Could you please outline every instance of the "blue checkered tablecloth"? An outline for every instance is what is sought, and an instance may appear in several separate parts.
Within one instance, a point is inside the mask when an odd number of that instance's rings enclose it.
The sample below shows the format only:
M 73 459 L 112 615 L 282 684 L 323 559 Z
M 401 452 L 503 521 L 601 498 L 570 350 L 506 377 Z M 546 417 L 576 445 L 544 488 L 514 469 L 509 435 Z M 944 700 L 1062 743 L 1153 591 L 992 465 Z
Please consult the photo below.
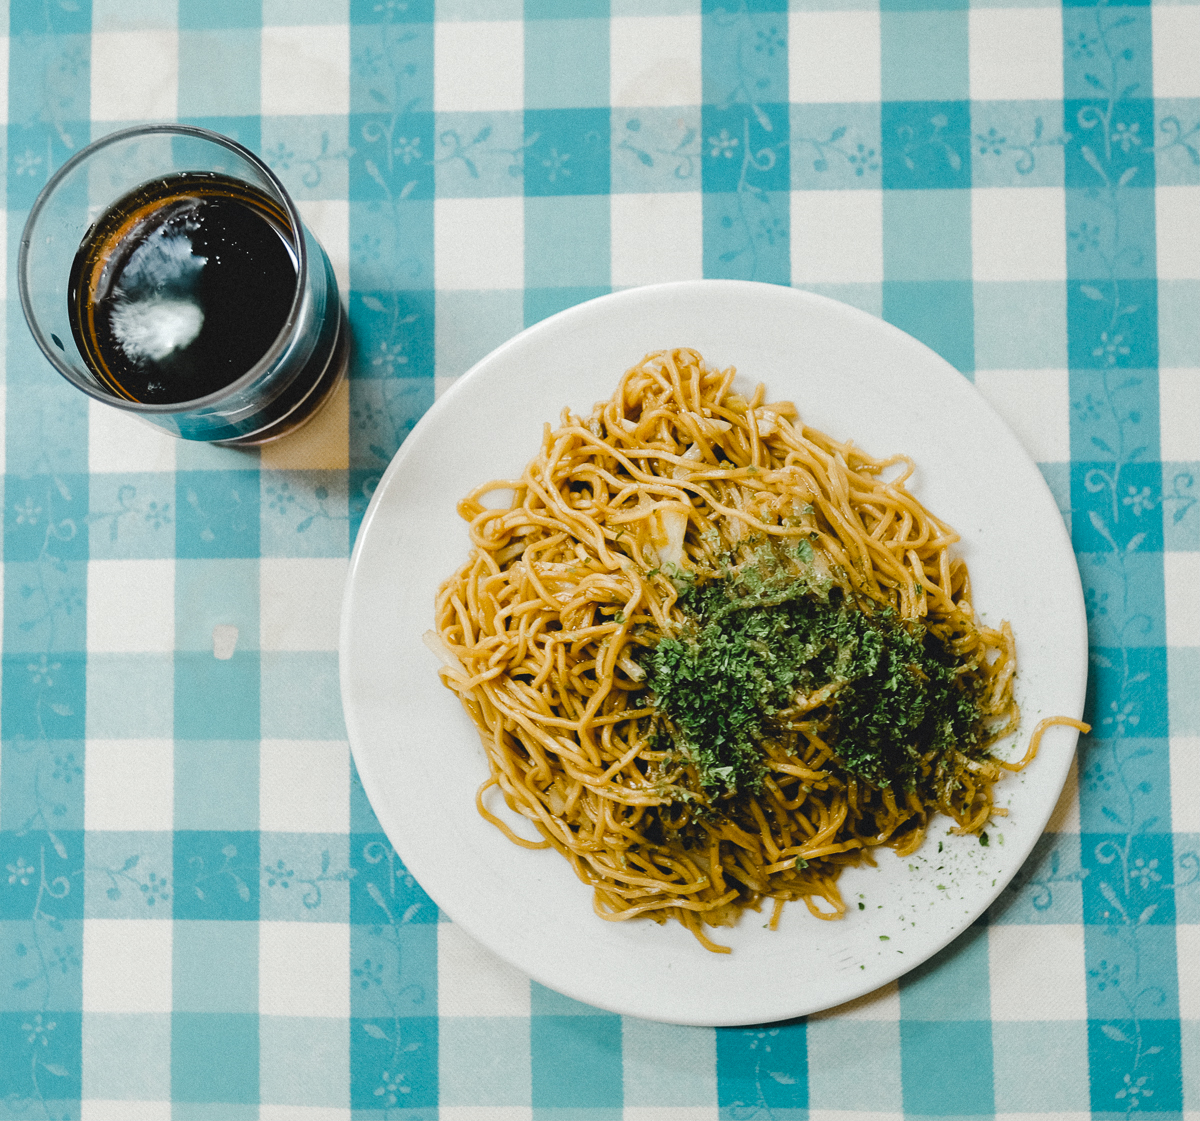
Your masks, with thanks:
M 755 1118 L 1200 1118 L 1200 5 L 1017 0 L 261 0 L 11 0 L 1 3 L 6 236 L 2 651 L 0 695 L 0 1118 L 518 1121 Z M 1091 623 L 1090 735 L 1036 855 L 985 918 L 926 966 L 869 998 L 806 1020 L 746 1030 L 673 1028 L 596 1011 L 542 988 L 491 957 L 440 915 L 383 836 L 353 771 L 339 704 L 336 643 L 341 588 L 358 523 L 382 469 L 434 397 L 492 347 L 550 313 L 616 288 L 698 276 L 751 278 L 825 293 L 882 316 L 925 341 L 976 383 L 1037 459 L 1074 535 Z M 90 139 L 135 122 L 176 120 L 218 129 L 264 155 L 332 256 L 355 333 L 351 380 L 313 427 L 258 454 L 172 441 L 76 393 L 40 357 L 21 318 L 13 267 L 24 217 L 50 172 Z

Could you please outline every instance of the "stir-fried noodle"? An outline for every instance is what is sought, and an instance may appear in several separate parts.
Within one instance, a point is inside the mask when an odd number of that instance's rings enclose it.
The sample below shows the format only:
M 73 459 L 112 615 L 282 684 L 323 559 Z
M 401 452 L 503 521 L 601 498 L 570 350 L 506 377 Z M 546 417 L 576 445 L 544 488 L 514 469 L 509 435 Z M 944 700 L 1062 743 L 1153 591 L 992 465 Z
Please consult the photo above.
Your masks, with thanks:
M 492 772 L 477 798 L 479 811 L 519 846 L 556 848 L 594 890 L 594 910 L 606 920 L 677 918 L 713 951 L 704 927 L 732 926 L 743 909 L 774 900 L 773 926 L 785 901 L 801 899 L 821 919 L 842 917 L 837 874 L 885 844 L 904 856 L 919 847 L 933 814 L 946 814 L 958 833 L 978 833 L 998 814 L 991 787 L 1006 771 L 1022 769 L 1036 753 L 1044 721 L 1015 764 L 990 755 L 989 747 L 1018 726 L 1011 627 L 977 623 L 965 564 L 950 551 L 958 536 L 905 489 L 914 464 L 902 455 L 880 461 L 801 423 L 792 403 L 766 403 L 761 385 L 749 401 L 731 390 L 735 370 L 712 368 L 692 349 L 655 353 L 625 373 L 614 395 L 584 419 L 565 412 L 519 480 L 487 482 L 459 503 L 474 545 L 469 560 L 441 589 L 430 643 L 445 663 L 440 673 L 479 727 Z M 515 835 L 484 801 L 492 785 L 544 838 L 536 843 Z M 511 503 L 492 509 L 481 500 L 495 491 L 512 491 Z

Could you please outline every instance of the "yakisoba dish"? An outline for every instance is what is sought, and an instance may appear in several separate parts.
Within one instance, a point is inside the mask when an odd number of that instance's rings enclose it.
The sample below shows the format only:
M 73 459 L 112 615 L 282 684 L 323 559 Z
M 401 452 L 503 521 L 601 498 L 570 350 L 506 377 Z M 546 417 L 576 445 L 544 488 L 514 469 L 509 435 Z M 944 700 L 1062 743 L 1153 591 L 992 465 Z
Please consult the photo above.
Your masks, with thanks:
M 1080 723 L 1060 717 L 1039 724 L 1022 759 L 1009 763 L 990 750 L 1018 727 L 1015 644 L 1010 626 L 984 627 L 976 618 L 966 565 L 952 553 L 957 536 L 906 489 L 914 464 L 900 454 L 881 461 L 803 424 L 792 402 L 767 402 L 761 385 L 749 400 L 732 390 L 735 369 L 713 369 L 692 349 L 648 355 L 586 419 L 565 413 L 519 479 L 487 482 L 460 501 L 459 512 L 470 524 L 471 556 L 437 594 L 437 628 L 426 639 L 442 660 L 441 675 L 478 726 L 491 773 L 477 795 L 478 810 L 519 846 L 557 849 L 594 890 L 594 910 L 605 920 L 676 918 L 710 950 L 727 951 L 706 934 L 771 899 L 773 926 L 785 902 L 801 899 L 819 919 L 838 919 L 846 910 L 836 882 L 843 866 L 868 861 L 880 845 L 906 856 L 920 846 L 932 817 L 945 813 L 958 833 L 979 833 L 1006 809 L 993 803 L 993 783 L 1032 760 L 1046 723 Z M 494 785 L 512 810 L 534 822 L 542 841 L 519 838 L 485 803 Z M 484 505 L 487 494 L 511 491 L 508 506 Z

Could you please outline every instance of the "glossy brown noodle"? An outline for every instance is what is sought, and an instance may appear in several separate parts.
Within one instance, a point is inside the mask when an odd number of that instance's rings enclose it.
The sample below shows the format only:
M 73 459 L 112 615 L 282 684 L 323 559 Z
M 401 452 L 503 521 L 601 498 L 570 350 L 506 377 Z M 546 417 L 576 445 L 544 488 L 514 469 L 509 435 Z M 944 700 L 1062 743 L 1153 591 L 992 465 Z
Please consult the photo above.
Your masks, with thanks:
M 669 572 L 673 563 L 701 575 L 717 572 L 728 553 L 745 556 L 766 538 L 811 540 L 817 568 L 864 608 L 888 605 L 905 618 L 922 618 L 980 679 L 991 743 L 1015 730 L 1019 716 L 1013 693 L 1015 653 L 1011 629 L 981 627 L 975 620 L 966 565 L 950 552 L 957 534 L 925 509 L 904 487 L 914 467 L 904 455 L 878 461 L 801 423 L 791 402 L 766 403 L 761 385 L 749 402 L 731 390 L 734 369 L 714 370 L 692 349 L 653 353 L 625 374 L 612 397 L 585 419 L 564 412 L 559 428 L 545 427 L 541 450 L 518 480 L 488 482 L 459 503 L 474 545 L 469 561 L 439 590 L 436 633 L 427 638 L 444 663 L 440 674 L 478 725 L 492 773 L 477 795 L 479 812 L 519 846 L 556 848 L 595 890 L 594 909 L 603 919 L 676 918 L 710 950 L 728 951 L 707 938 L 703 927 L 732 926 L 743 909 L 774 899 L 773 926 L 785 901 L 802 899 L 819 918 L 840 918 L 846 909 L 835 882 L 843 865 L 872 860 L 871 849 L 887 844 L 904 856 L 917 848 L 934 813 L 951 816 L 959 833 L 976 833 L 1003 810 L 992 803 L 992 784 L 1007 770 L 1019 770 L 1035 755 L 1042 725 L 1018 764 L 991 757 L 928 761 L 924 785 L 935 795 L 871 787 L 847 774 L 824 739 L 837 686 L 795 700 L 764 744 L 766 771 L 760 794 L 740 793 L 697 813 L 704 799 L 692 764 L 650 746 L 653 713 L 634 654 L 676 630 L 683 618 Z M 484 795 L 497 785 L 509 807 L 534 823 L 543 841 L 525 841 L 489 810 Z M 485 495 L 512 491 L 500 509 L 483 505 Z

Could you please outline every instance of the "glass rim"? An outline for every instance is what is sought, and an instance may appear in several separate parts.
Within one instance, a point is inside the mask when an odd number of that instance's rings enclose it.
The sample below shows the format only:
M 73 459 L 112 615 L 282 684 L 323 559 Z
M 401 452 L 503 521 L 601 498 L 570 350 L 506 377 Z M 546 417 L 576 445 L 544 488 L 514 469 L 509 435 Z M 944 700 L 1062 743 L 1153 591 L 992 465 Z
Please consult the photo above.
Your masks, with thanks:
M 294 201 L 274 172 L 254 153 L 233 139 L 211 130 L 196 126 L 177 124 L 155 124 L 136 126 L 115 131 L 89 143 L 60 166 L 41 189 L 23 226 L 17 262 L 17 286 L 23 314 L 35 341 L 56 370 L 82 391 L 98 401 L 135 413 L 166 415 L 190 413 L 221 402 L 245 388 L 271 367 L 286 349 L 299 317 L 307 282 L 308 257 L 302 220 Z M 168 404 L 153 404 L 121 398 L 85 381 L 57 355 L 37 322 L 27 281 L 28 261 L 33 228 L 55 188 L 84 161 L 107 146 L 136 137 L 157 135 L 184 136 L 209 142 L 228 149 L 255 167 L 277 193 L 284 206 L 294 235 L 297 264 L 296 284 L 288 314 L 275 340 L 259 360 L 235 380 L 205 396 Z

